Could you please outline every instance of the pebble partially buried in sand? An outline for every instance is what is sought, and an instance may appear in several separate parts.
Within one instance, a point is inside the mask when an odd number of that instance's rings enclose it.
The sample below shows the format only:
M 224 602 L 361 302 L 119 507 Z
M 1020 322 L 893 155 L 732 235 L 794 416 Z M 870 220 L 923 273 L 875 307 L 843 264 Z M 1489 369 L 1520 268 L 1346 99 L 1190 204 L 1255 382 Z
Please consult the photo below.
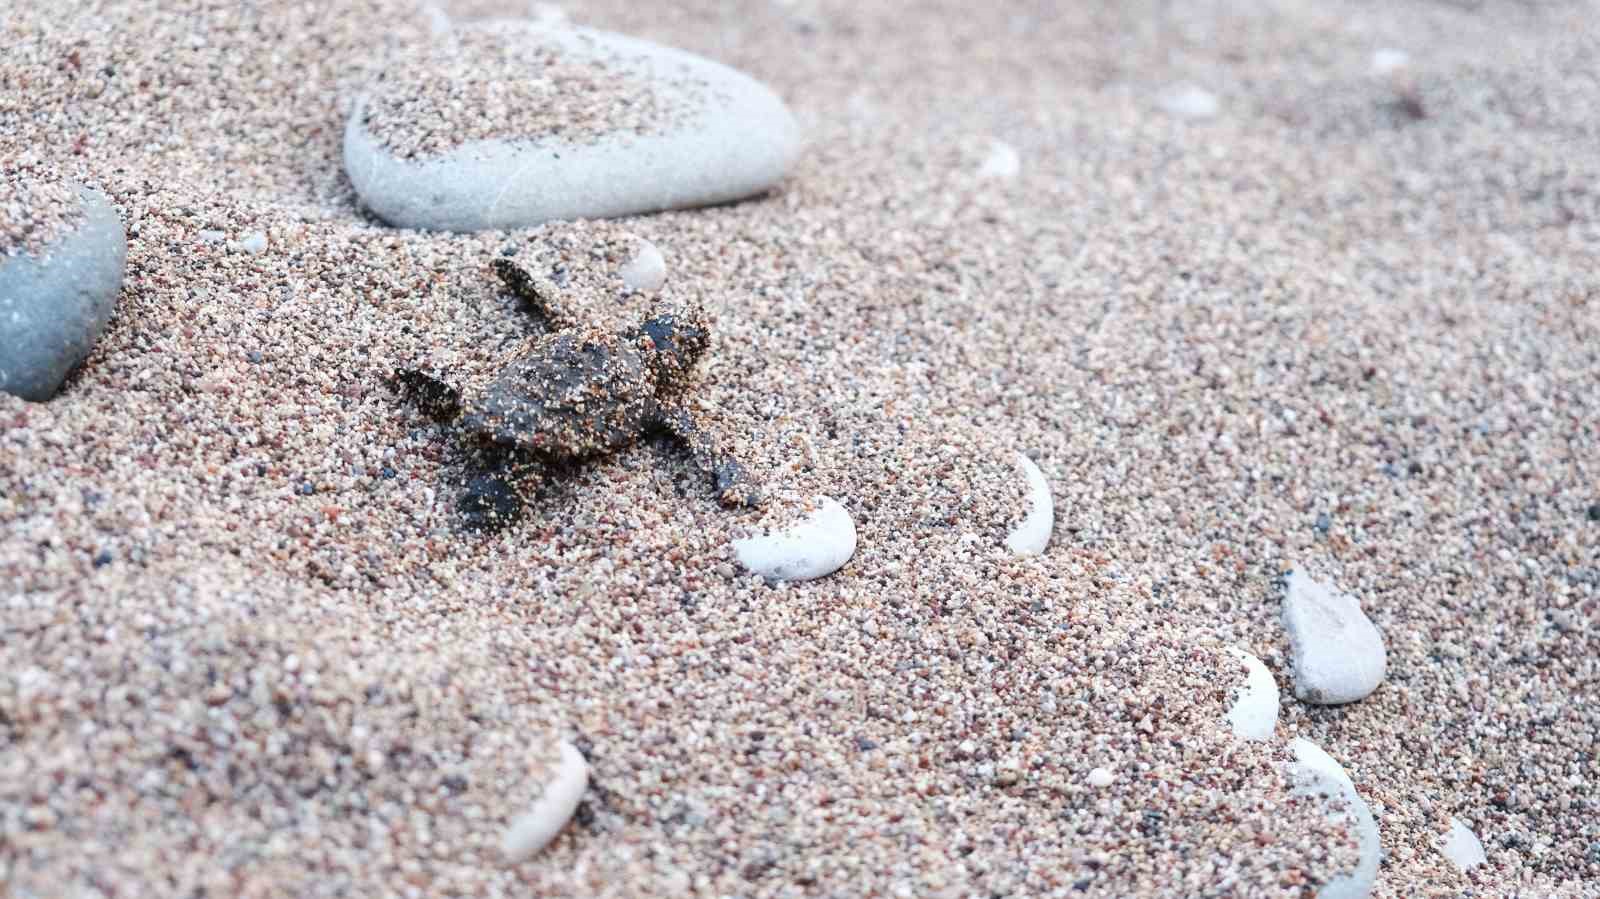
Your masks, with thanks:
M 54 397 L 72 368 L 84 360 L 109 322 L 122 284 L 127 250 L 125 231 L 118 214 L 102 193 L 61 182 L 21 183 L 0 180 L 0 390 L 40 403 Z
M 466 397 L 437 373 L 406 368 L 396 373 L 400 386 L 427 412 L 441 422 L 459 422 L 495 459 L 489 471 L 472 480 L 460 506 L 469 528 L 495 531 L 519 520 L 525 497 L 537 483 L 537 473 L 551 464 L 586 459 L 619 450 L 651 431 L 666 431 L 687 445 L 697 466 L 713 479 L 720 502 L 729 507 L 755 507 L 763 498 L 741 465 L 697 422 L 682 401 L 694 367 L 709 344 L 709 331 L 701 315 L 693 309 L 656 313 L 636 327 L 614 334 L 578 324 L 537 287 L 526 271 L 509 259 L 496 259 L 492 267 L 510 290 L 550 322 L 554 330 L 521 346 L 480 396 Z

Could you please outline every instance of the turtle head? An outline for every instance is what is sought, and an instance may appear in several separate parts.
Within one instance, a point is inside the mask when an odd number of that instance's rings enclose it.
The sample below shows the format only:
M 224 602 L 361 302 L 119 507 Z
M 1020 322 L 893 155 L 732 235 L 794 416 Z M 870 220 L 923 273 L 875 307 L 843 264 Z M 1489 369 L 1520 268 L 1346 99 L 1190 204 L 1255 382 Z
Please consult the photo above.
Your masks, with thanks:
M 686 383 L 690 373 L 709 345 L 710 334 L 703 315 L 696 307 L 685 310 L 652 314 L 640 327 L 640 333 L 648 339 L 647 347 L 653 351 L 647 353 L 648 362 L 661 385 L 669 389 L 681 389 Z

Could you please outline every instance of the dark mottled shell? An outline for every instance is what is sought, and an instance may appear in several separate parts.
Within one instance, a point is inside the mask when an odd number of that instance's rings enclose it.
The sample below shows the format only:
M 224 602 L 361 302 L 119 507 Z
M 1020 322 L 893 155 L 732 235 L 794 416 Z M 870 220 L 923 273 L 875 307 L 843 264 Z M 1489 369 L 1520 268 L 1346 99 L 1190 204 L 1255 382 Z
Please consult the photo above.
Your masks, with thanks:
M 554 333 L 536 341 L 487 388 L 479 401 L 469 405 L 463 425 L 489 442 L 558 459 L 575 458 L 612 451 L 632 443 L 655 412 L 656 379 L 636 340 L 583 329 Z

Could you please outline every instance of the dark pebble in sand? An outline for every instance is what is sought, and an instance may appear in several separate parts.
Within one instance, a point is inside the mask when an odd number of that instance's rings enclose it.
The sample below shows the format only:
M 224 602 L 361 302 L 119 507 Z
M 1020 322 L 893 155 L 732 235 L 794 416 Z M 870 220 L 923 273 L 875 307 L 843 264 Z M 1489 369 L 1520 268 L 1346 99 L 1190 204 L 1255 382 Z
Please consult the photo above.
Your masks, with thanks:
M 1331 527 L 1331 517 L 1326 513 L 1319 513 L 1314 522 L 1314 529 L 1320 534 L 1327 534 Z
M 113 559 L 112 553 L 102 550 L 93 557 L 92 563 L 95 568 L 101 568 L 111 563 Z
M 1587 510 L 1587 516 L 1590 521 L 1600 521 L 1600 502 L 1589 506 Z
M 380 472 L 381 477 L 385 479 L 392 479 L 397 476 L 397 472 L 391 467 L 387 466 L 383 466 Z

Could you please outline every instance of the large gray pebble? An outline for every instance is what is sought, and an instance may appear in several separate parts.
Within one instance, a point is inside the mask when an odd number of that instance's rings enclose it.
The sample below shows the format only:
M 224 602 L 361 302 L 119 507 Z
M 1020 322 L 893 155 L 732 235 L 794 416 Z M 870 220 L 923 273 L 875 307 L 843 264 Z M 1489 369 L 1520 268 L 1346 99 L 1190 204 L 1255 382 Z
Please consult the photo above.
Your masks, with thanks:
M 109 320 L 121 286 L 127 249 L 124 227 L 116 212 L 100 192 L 82 189 L 84 223 L 45 248 L 39 256 L 21 255 L 0 258 L 0 390 L 34 401 L 45 401 L 53 397 L 72 368 L 86 358 Z
M 608 32 L 525 23 L 540 40 L 557 42 L 577 59 L 595 55 L 595 47 L 627 59 L 631 74 L 650 81 L 667 94 L 689 80 L 704 86 L 693 95 L 678 96 L 692 111 L 660 134 L 613 133 L 579 143 L 560 138 L 517 140 L 517 136 L 469 142 L 438 156 L 417 160 L 402 158 L 380 145 L 364 126 L 364 107 L 359 103 L 347 125 L 343 147 L 345 168 L 363 203 L 388 223 L 402 227 L 459 232 L 526 227 L 553 220 L 606 218 L 729 202 L 759 194 L 778 183 L 800 151 L 799 127 L 783 102 L 768 87 L 737 71 L 691 53 Z

